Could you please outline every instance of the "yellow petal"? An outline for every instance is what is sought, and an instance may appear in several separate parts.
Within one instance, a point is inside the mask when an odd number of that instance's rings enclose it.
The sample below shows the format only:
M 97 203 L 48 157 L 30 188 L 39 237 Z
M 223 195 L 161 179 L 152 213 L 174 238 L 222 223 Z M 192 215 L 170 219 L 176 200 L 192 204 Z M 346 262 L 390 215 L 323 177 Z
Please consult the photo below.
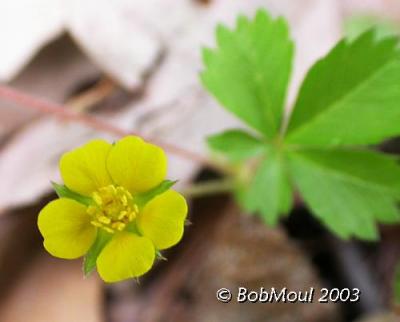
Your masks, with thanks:
M 108 185 L 112 183 L 111 179 L 106 168 L 106 158 L 111 148 L 111 144 L 103 140 L 93 140 L 84 145 L 63 155 L 60 161 L 60 170 L 63 181 L 68 188 L 83 195 L 89 196 L 94 191 L 100 188 Z
M 162 182 L 166 175 L 167 167 L 167 160 L 164 151 L 160 148 L 152 144 L 144 142 L 141 138 L 129 136 L 120 140 L 112 147 L 107 160 L 107 167 L 110 174 L 115 183 L 127 189 L 133 193 L 138 192 L 145 192 L 158 185 Z
M 138 277 L 149 271 L 153 264 L 155 257 L 155 251 L 154 247 L 149 239 L 137 235 L 129 232 L 124 231 L 115 234 L 111 241 L 104 248 L 97 259 L 97 270 L 102 279 L 106 282 L 116 282 L 130 278 Z
M 53 201 L 46 205 L 41 211 L 38 218 L 38 227 L 44 239 L 44 247 L 49 253 L 56 257 L 68 259 L 78 258 L 84 255 L 92 245 L 96 236 L 96 228 L 90 224 L 90 217 L 86 212 L 86 207 L 79 203 L 71 199 L 62 198 Z
M 184 197 L 177 192 L 172 190 L 170 190 L 152 199 L 148 204 L 147 204 L 139 215 L 137 221 L 137 226 L 141 234 L 152 240 L 157 249 L 162 250 L 170 247 L 179 242 L 182 237 L 184 228 L 184 223 L 187 213 L 187 205 Z

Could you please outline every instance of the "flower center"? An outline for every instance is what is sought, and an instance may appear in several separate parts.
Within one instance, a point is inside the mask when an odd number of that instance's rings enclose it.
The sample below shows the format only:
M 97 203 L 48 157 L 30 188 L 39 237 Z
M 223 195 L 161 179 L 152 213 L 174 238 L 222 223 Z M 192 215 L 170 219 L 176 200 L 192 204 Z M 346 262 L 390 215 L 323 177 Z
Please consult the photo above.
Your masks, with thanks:
M 89 206 L 87 209 L 87 213 L 92 216 L 91 224 L 97 227 L 101 228 L 110 233 L 114 233 L 116 231 L 121 231 L 125 229 L 126 225 L 135 219 L 139 211 L 138 206 L 133 202 L 133 198 L 129 191 L 124 188 L 119 186 L 110 185 L 101 188 L 92 194 L 94 204 Z

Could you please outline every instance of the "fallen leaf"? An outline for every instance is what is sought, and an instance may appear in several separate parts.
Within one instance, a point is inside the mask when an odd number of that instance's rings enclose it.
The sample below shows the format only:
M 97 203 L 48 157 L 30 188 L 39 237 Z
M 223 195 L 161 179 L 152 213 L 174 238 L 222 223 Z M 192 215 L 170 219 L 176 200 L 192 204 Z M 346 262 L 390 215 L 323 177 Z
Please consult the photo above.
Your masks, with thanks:
M 267 4 L 274 15 L 282 14 L 288 17 L 296 40 L 299 54 L 295 78 L 301 78 L 305 67 L 326 51 L 337 39 L 340 31 L 335 2 L 331 0 L 307 0 L 301 5 L 295 5 L 289 0 L 273 0 L 267 1 L 256 0 L 247 2 L 215 1 L 206 6 L 182 0 L 182 10 L 177 12 L 166 8 L 164 1 L 157 12 L 150 9 L 150 4 L 143 7 L 141 17 L 157 30 L 167 46 L 161 62 L 150 67 L 154 69 L 146 84 L 145 93 L 141 99 L 106 116 L 108 121 L 122 128 L 141 132 L 147 136 L 177 145 L 205 156 L 208 152 L 203 139 L 208 135 L 236 125 L 238 121 L 222 109 L 201 86 L 198 75 L 201 66 L 200 47 L 210 43 L 214 37 L 215 24 L 220 21 L 230 24 L 234 22 L 238 13 L 252 14 L 262 4 Z M 44 116 L 40 121 L 31 125 L 13 137 L 0 153 L 0 175 L 2 182 L 0 189 L 0 209 L 29 203 L 50 190 L 49 180 L 58 180 L 58 157 L 65 151 L 75 147 L 94 137 L 98 137 L 99 133 L 76 124 L 64 124 Z M 191 180 L 200 169 L 200 165 L 169 153 L 169 178 L 179 179 L 180 183 Z M 318 44 L 309 46 L 315 38 Z M 171 15 L 165 15 L 166 10 L 170 11 Z M 302 39 L 309 39 L 304 44 Z
M 284 13 L 300 25 L 309 22 L 298 20 L 307 13 L 314 11 L 314 6 L 330 8 L 331 17 L 325 20 L 319 16 L 318 22 L 329 25 L 335 15 L 335 1 L 307 0 L 297 4 L 287 0 L 281 1 L 271 0 L 267 1 L 255 0 L 243 2 L 221 1 L 212 1 L 206 6 L 194 1 L 180 0 L 169 2 L 158 0 L 137 1 L 119 0 L 110 1 L 104 0 L 40 0 L 40 4 L 33 0 L 15 0 L 0 3 L 0 42 L 7 44 L 6 50 L 0 53 L 0 79 L 8 81 L 13 78 L 40 48 L 63 32 L 69 32 L 81 47 L 103 70 L 126 87 L 131 89 L 141 84 L 144 77 L 160 56 L 172 48 L 182 51 L 187 51 L 196 56 L 193 52 L 193 45 L 211 36 L 216 22 L 233 20 L 237 13 L 253 13 L 257 7 L 268 6 L 273 13 Z M 312 32 L 320 32 L 317 27 Z

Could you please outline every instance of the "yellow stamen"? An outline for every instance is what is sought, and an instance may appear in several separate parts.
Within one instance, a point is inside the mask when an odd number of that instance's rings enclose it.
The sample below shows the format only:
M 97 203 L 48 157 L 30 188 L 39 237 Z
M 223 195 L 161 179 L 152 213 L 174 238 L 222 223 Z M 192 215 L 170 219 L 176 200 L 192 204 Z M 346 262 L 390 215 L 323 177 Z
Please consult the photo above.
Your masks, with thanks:
M 99 189 L 91 195 L 95 203 L 87 208 L 87 212 L 92 218 L 91 225 L 101 228 L 110 233 L 114 233 L 116 230 L 121 231 L 125 229 L 128 223 L 134 220 L 139 212 L 139 208 L 133 201 L 132 195 L 125 188 L 118 186 L 110 185 Z
M 96 204 L 100 206 L 102 203 L 102 199 L 99 194 L 95 192 L 94 194 L 93 192 L 93 199 L 96 203 Z
M 108 217 L 104 216 L 100 216 L 99 218 L 98 216 L 98 221 L 104 224 L 109 224 L 111 221 L 112 220 Z

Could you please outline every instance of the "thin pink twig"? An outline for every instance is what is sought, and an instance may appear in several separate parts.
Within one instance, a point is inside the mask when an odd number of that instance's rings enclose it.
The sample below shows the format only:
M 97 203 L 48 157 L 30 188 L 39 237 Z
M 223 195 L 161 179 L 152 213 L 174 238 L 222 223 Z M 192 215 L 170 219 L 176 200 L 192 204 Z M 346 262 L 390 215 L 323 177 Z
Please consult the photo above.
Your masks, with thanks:
M 67 108 L 62 105 L 25 93 L 9 86 L 0 84 L 0 97 L 6 100 L 13 101 L 26 108 L 29 108 L 45 114 L 51 114 L 63 120 L 78 122 L 94 129 L 121 137 L 129 135 L 136 135 L 142 137 L 147 141 L 155 143 L 163 148 L 168 152 L 203 165 L 214 169 L 218 171 L 225 171 L 221 166 L 198 154 L 173 144 L 167 143 L 157 139 L 145 138 L 139 133 L 122 129 L 116 126 L 91 115 L 76 112 Z

